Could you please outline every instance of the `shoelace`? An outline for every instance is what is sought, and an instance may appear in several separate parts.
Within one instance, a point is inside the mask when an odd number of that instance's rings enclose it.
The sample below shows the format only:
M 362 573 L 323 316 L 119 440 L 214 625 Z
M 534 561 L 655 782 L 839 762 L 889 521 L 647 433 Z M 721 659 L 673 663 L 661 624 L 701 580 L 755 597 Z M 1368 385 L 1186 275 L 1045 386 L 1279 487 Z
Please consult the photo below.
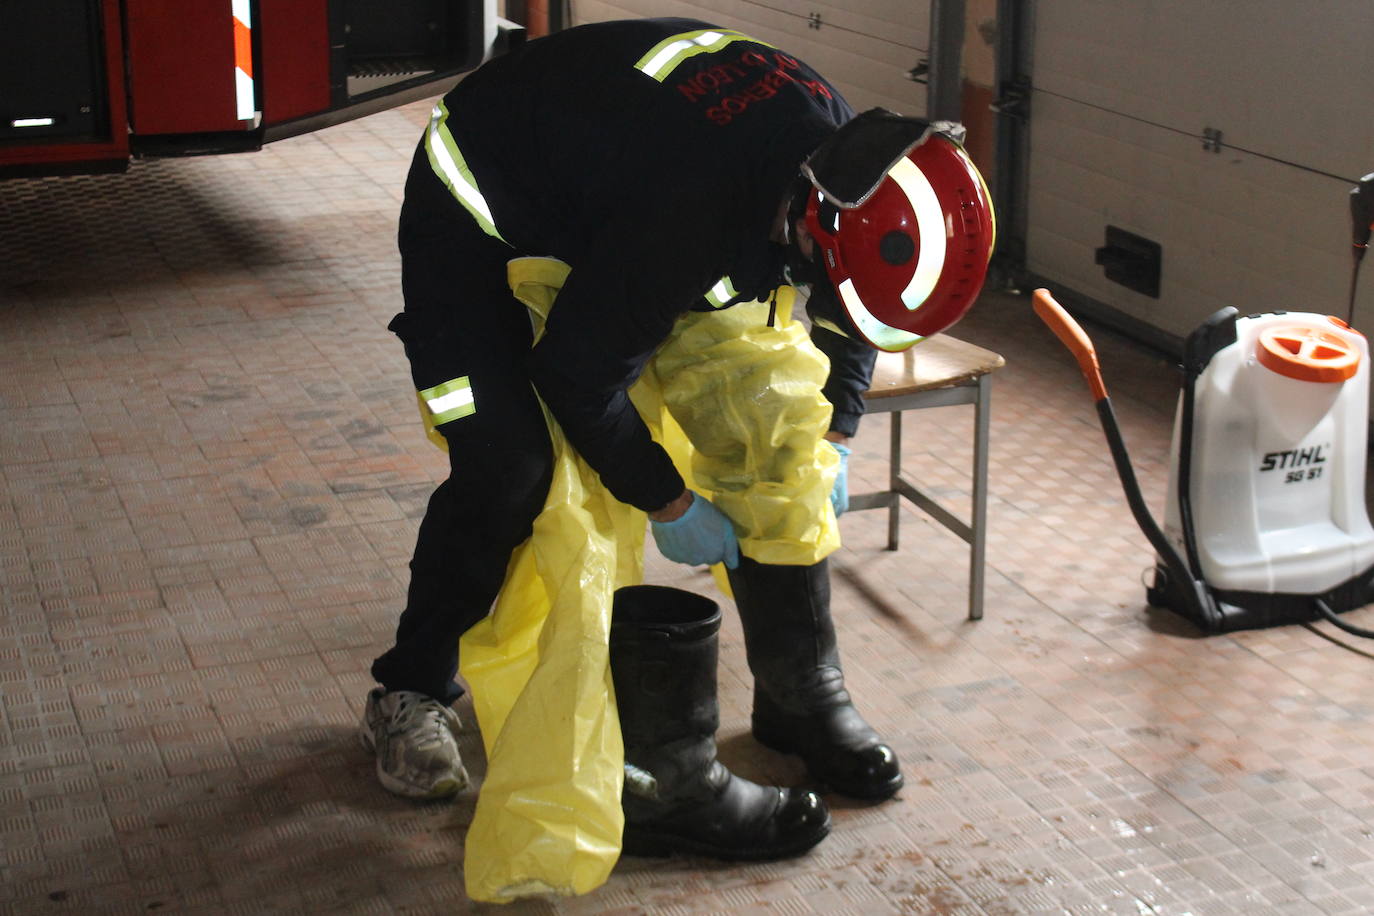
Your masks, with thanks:
M 399 701 L 391 722 L 393 731 L 413 732 L 429 742 L 440 742 L 448 728 L 449 710 L 430 697 L 417 700 L 410 697 L 402 697 Z

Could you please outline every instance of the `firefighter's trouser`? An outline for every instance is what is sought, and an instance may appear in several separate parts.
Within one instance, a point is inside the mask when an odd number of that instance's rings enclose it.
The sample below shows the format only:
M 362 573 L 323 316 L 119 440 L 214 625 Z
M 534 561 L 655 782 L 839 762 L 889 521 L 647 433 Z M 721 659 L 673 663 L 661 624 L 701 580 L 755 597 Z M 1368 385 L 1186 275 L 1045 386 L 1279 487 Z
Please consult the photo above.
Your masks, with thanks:
M 399 620 L 395 646 L 373 663 L 372 676 L 388 690 L 414 690 L 450 703 L 462 694 L 455 681 L 459 637 L 487 614 L 501 586 L 512 551 L 530 535 L 532 522 L 543 506 L 550 482 L 552 456 L 546 421 L 525 370 L 533 337 L 527 309 L 510 294 L 506 266 L 514 251 L 507 244 L 484 233 L 450 197 L 411 192 L 417 182 L 434 183 L 422 151 L 411 171 L 401 218 L 400 241 L 405 309 L 390 325 L 403 342 L 416 389 L 440 408 L 438 429 L 447 438 L 450 474 L 432 495 L 420 528 L 413 558 L 407 604 Z

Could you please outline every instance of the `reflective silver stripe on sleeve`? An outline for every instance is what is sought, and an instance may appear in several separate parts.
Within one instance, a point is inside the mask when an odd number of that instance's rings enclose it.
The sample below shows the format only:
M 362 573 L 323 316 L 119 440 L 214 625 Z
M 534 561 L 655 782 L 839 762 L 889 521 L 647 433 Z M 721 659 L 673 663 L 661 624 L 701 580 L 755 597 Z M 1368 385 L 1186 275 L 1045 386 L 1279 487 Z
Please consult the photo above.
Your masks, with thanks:
M 730 277 L 724 276 L 705 294 L 704 298 L 713 308 L 720 309 L 726 305 L 739 294 L 733 286 Z
M 464 376 L 443 383 L 437 386 L 419 391 L 419 395 L 431 413 L 434 425 L 440 425 L 475 413 L 475 401 L 468 377 Z
M 734 30 L 724 29 L 707 29 L 673 35 L 656 45 L 636 63 L 635 67 L 660 83 L 679 65 L 688 58 L 697 54 L 717 51 L 734 41 L 747 41 L 770 47 L 765 43 Z
M 497 230 L 488 204 L 477 188 L 477 184 L 446 123 L 449 114 L 443 102 L 435 104 L 425 136 L 425 146 L 431 166 L 461 205 L 468 211 L 486 233 L 502 241 L 506 241 Z

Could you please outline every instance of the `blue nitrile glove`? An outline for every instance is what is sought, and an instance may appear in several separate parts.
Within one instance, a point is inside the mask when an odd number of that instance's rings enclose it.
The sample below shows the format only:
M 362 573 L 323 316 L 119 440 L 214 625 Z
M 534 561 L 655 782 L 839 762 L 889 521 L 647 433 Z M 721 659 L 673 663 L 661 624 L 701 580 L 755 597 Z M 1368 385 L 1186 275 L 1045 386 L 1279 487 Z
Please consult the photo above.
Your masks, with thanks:
M 849 497 L 847 481 L 847 473 L 848 459 L 851 452 L 850 448 L 842 444 L 827 440 L 835 449 L 839 456 L 839 464 L 830 498 L 834 513 L 837 517 L 844 513 L 849 508 Z
M 694 492 L 692 502 L 682 516 L 671 522 L 651 521 L 651 529 L 656 543 L 661 553 L 670 560 L 691 565 L 709 565 L 723 561 L 729 569 L 736 569 L 739 563 L 739 545 L 730 520 L 706 498 Z

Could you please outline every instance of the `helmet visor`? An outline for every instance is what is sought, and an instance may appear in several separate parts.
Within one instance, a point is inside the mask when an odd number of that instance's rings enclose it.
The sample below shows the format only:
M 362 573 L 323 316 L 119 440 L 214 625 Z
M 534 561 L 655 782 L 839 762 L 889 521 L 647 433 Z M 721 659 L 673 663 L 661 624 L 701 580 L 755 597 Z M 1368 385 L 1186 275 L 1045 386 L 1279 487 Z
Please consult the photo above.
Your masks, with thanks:
M 923 119 L 904 117 L 881 108 L 874 108 L 859 115 L 842 126 L 803 163 L 802 172 L 828 201 L 842 209 L 852 209 L 861 206 L 874 192 L 892 167 L 933 133 L 944 134 L 961 145 L 964 134 L 962 125 L 947 121 L 931 122 Z

